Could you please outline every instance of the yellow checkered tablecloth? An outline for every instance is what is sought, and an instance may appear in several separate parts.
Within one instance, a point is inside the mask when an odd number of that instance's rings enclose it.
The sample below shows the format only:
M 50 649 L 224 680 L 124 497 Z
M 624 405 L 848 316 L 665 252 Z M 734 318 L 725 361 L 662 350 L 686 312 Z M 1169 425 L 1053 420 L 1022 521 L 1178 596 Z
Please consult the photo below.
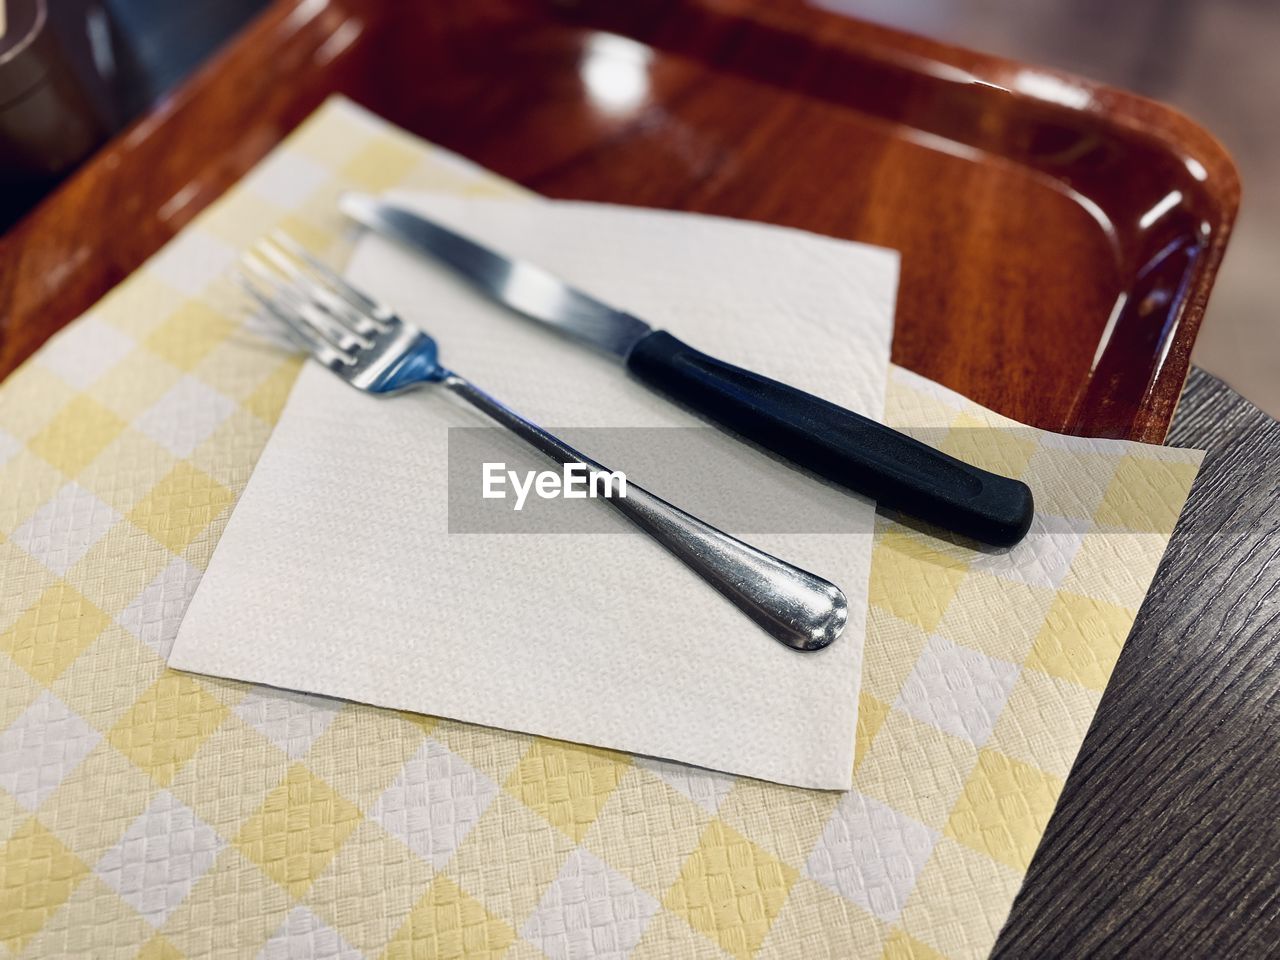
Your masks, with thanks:
M 812 792 L 443 720 L 176 673 L 164 665 L 181 614 L 277 417 L 299 367 L 244 331 L 224 278 L 235 251 L 278 224 L 313 247 L 340 253 L 344 242 L 334 200 L 342 189 L 426 188 L 522 197 L 521 191 L 336 100 L 326 105 L 241 184 L 0 387 L 0 951 L 9 956 L 522 957 L 977 957 L 989 952 L 1023 876 L 1198 468 L 1198 453 L 1059 437 L 1019 427 L 903 370 L 893 371 L 886 402 L 891 423 L 944 430 L 953 452 L 1031 481 L 1047 532 L 1009 555 L 975 553 L 879 520 L 852 792 Z

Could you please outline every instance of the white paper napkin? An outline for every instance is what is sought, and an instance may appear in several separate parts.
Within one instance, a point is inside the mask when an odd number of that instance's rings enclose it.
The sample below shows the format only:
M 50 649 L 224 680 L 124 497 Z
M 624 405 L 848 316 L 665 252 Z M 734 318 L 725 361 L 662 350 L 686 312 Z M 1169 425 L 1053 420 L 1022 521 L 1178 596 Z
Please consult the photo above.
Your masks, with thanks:
M 175 668 L 323 694 L 665 758 L 799 786 L 844 789 L 850 784 L 874 511 L 870 502 L 841 493 L 828 497 L 844 533 L 732 533 L 843 586 L 852 609 L 846 634 L 826 651 L 804 655 L 781 646 L 653 542 L 620 523 L 617 534 L 449 534 L 445 466 L 449 427 L 490 424 L 442 389 L 382 400 L 359 394 L 316 365 L 308 363 L 220 542 L 182 624 L 169 660 Z M 775 227 L 699 216 L 577 203 L 521 203 L 413 194 L 398 199 L 508 253 L 527 258 L 706 351 L 872 416 L 881 415 L 897 279 L 896 253 Z M 536 422 L 555 427 L 690 427 L 701 421 L 629 378 L 615 362 L 503 311 L 421 257 L 371 235 L 361 240 L 347 274 L 436 337 L 445 363 Z M 803 497 L 821 484 L 715 430 L 706 430 L 705 451 L 684 476 L 719 479 L 725 497 L 765 482 Z M 657 487 L 629 470 L 625 456 L 608 464 L 680 505 L 680 472 Z M 585 501 L 581 509 L 610 510 L 606 503 Z

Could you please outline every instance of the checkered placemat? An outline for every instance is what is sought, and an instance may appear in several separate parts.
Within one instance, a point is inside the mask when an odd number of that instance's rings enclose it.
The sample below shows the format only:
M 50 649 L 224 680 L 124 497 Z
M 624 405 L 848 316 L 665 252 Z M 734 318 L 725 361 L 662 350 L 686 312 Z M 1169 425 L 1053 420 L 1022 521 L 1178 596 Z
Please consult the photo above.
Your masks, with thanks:
M 882 519 L 877 532 L 853 791 L 843 794 L 800 790 L 516 734 L 172 672 L 164 661 L 182 613 L 299 369 L 245 330 L 224 273 L 239 249 L 275 225 L 336 256 L 344 245 L 335 200 L 341 189 L 425 188 L 523 197 L 518 189 L 336 100 L 326 105 L 240 185 L 0 387 L 0 952 L 15 956 L 300 956 L 975 957 L 991 949 L 1192 483 L 1200 456 L 1186 451 L 1064 438 L 1022 428 L 906 371 L 894 370 L 886 399 L 891 423 L 942 430 L 953 452 L 1031 481 L 1048 530 L 1011 555 L 973 553 Z

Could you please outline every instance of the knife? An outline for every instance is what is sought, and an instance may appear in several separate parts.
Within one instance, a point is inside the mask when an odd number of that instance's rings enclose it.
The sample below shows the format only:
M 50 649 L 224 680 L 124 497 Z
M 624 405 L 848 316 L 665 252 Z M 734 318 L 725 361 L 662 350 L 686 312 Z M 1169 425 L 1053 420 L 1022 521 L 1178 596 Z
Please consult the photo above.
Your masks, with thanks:
M 489 297 L 516 312 L 584 342 L 619 360 L 638 380 L 740 435 L 827 479 L 872 498 L 880 504 L 973 539 L 998 546 L 1014 545 L 1027 533 L 1033 514 L 1033 495 L 1025 483 L 972 466 L 875 421 L 793 387 L 710 357 L 638 318 L 595 299 L 533 264 L 508 258 L 441 225 L 400 207 L 365 195 L 346 194 L 340 209 L 359 223 L 443 263 Z

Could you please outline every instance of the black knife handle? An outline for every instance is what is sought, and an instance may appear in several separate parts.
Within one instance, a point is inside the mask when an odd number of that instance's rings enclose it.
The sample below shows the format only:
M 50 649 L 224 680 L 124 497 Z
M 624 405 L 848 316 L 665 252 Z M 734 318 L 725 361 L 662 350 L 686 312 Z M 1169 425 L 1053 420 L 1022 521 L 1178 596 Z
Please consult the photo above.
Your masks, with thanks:
M 625 361 L 628 368 L 640 380 L 751 440 L 828 479 L 875 499 L 881 504 L 982 542 L 1002 546 L 1016 544 L 1027 533 L 1033 514 L 1033 495 L 1025 483 L 977 468 L 870 419 L 792 387 L 710 357 L 663 331 L 652 332 L 635 344 Z

